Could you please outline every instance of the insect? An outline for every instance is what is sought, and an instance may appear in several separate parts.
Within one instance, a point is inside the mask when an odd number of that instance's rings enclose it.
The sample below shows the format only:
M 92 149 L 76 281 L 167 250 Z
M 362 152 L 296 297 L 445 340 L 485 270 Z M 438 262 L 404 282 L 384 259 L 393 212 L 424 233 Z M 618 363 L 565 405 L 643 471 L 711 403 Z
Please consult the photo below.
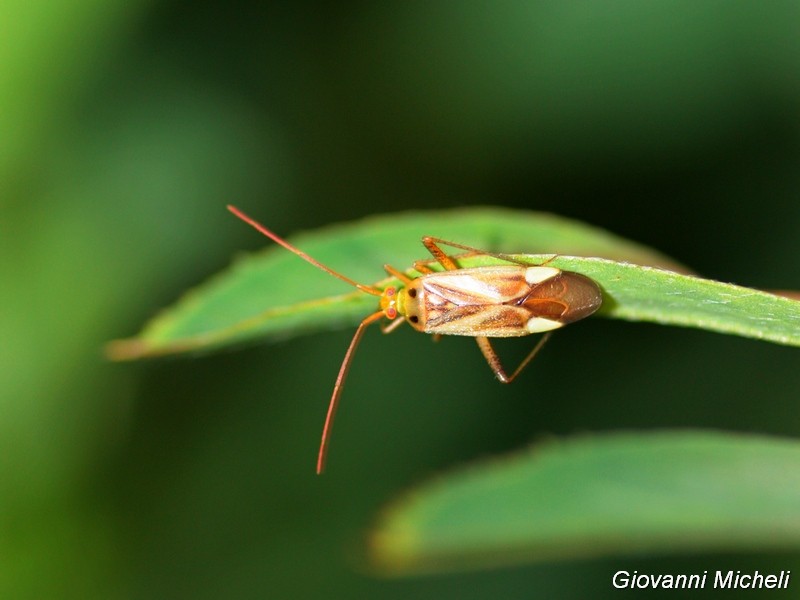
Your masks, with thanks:
M 421 275 L 413 278 L 386 264 L 384 270 L 403 284 L 399 287 L 390 286 L 383 289 L 358 283 L 315 260 L 233 206 L 227 208 L 235 215 L 275 242 L 311 264 L 366 293 L 379 297 L 379 310 L 364 318 L 356 330 L 340 367 L 329 404 L 317 459 L 317 474 L 322 473 L 325 466 L 334 418 L 354 353 L 366 328 L 384 317 L 389 321 L 383 328 L 384 333 L 389 333 L 405 322 L 418 331 L 436 335 L 457 335 L 473 337 L 494 374 L 503 384 L 512 382 L 544 346 L 553 330 L 591 315 L 602 304 L 602 294 L 597 284 L 587 276 L 544 265 L 533 266 L 515 260 L 507 255 L 491 253 L 438 238 L 426 236 L 421 241 L 435 260 L 417 260 L 412 267 Z M 505 370 L 489 338 L 518 337 L 541 332 L 547 332 L 509 376 Z M 464 250 L 471 254 L 495 256 L 512 264 L 466 268 L 459 267 L 454 258 L 445 252 L 440 245 Z M 436 261 L 445 270 L 437 272 L 429 266 Z

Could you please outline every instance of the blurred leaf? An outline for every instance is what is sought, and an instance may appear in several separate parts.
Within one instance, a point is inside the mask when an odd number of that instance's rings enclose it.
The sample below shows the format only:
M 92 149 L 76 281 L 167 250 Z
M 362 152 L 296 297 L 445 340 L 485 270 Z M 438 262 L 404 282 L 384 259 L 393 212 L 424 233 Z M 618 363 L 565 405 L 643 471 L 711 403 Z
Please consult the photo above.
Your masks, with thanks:
M 138 337 L 111 343 L 109 353 L 115 360 L 220 347 L 258 337 L 288 337 L 302 332 L 355 324 L 376 308 L 376 298 L 357 292 L 335 295 L 345 286 L 338 280 L 315 271 L 283 248 L 273 247 L 239 261 L 230 269 L 194 291 L 148 324 Z M 476 209 L 445 212 L 413 213 L 372 218 L 356 224 L 337 226 L 298 239 L 297 246 L 356 280 L 371 282 L 384 262 L 407 266 L 422 254 L 416 242 L 425 232 L 494 251 L 528 250 L 603 256 L 675 268 L 682 268 L 656 252 L 589 226 L 549 215 L 496 209 Z M 800 302 L 768 293 L 655 268 L 597 258 L 545 255 L 514 255 L 518 259 L 535 265 L 551 258 L 549 265 L 585 274 L 597 282 L 604 291 L 604 305 L 599 314 L 609 317 L 695 327 L 800 346 Z M 471 256 L 458 260 L 463 267 L 496 264 L 502 260 L 489 256 Z
M 403 574 L 465 568 L 483 568 L 510 563 L 617 554 L 733 549 L 800 547 L 800 442 L 718 432 L 664 432 L 660 433 L 623 433 L 549 442 L 506 459 L 480 464 L 421 487 L 387 511 L 371 537 L 372 560 L 384 571 Z
M 47 138 L 62 125 L 59 119 L 69 115 L 68 106 L 82 91 L 81 87 L 94 82 L 98 68 L 112 56 L 116 47 L 121 46 L 127 32 L 131 30 L 151 3 L 147 0 L 57 0 L 49 2 L 30 2 L 26 0 L 6 0 L 0 9 L 0 33 L 3 42 L 0 46 L 0 135 L 0 186 L 6 185 L 27 158 L 35 163 L 41 159 L 35 153 Z M 0 196 L 0 203 L 9 200 Z

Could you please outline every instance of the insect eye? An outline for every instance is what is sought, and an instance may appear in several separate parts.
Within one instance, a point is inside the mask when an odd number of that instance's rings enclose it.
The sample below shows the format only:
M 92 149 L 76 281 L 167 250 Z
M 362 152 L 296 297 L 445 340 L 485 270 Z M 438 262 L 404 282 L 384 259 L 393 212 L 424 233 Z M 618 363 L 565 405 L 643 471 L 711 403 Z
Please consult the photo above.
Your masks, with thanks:
M 397 310 L 393 307 L 389 307 L 386 311 L 386 317 L 390 319 L 395 319 L 397 316 Z
M 414 298 L 417 296 L 417 291 L 415 288 L 411 288 L 408 292 L 409 297 Z
M 410 317 L 409 315 L 409 320 L 413 323 L 418 323 L 419 321 L 419 317 L 415 315 L 411 315 Z

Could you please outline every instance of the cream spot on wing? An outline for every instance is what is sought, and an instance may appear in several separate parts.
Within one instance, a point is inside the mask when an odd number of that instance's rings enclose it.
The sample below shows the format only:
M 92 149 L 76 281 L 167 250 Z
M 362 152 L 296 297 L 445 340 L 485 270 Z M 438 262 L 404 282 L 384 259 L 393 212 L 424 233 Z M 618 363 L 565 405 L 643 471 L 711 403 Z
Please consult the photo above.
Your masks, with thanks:
M 526 328 L 529 333 L 538 333 L 553 330 L 562 327 L 563 323 L 549 319 L 538 317 L 533 317 L 527 321 Z
M 535 266 L 537 267 L 528 267 L 525 272 L 525 279 L 528 284 L 532 286 L 552 278 L 561 273 L 560 269 L 549 267 Z

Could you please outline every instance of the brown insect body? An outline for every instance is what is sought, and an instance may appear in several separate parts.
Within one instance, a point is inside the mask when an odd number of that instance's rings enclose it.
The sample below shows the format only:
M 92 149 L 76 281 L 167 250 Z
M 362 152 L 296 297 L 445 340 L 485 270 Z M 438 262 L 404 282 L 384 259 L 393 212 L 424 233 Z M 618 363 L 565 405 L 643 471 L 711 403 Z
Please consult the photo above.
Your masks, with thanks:
M 426 261 L 417 261 L 413 267 L 420 275 L 414 279 L 388 265 L 383 268 L 401 282 L 403 287 L 390 286 L 383 289 L 358 283 L 326 266 L 290 244 L 234 207 L 229 206 L 230 211 L 274 241 L 311 264 L 366 293 L 379 297 L 379 310 L 364 318 L 354 334 L 340 368 L 329 405 L 318 455 L 317 472 L 321 473 L 324 468 L 333 420 L 353 355 L 366 327 L 383 317 L 391 322 L 382 329 L 387 334 L 403 323 L 401 316 L 416 330 L 436 335 L 457 335 L 474 337 L 489 366 L 501 382 L 510 383 L 538 353 L 553 330 L 588 316 L 597 310 L 602 302 L 602 294 L 597 284 L 585 276 L 545 265 L 531 266 L 506 255 L 496 254 L 433 237 L 423 237 L 422 242 L 444 271 L 434 271 Z M 507 374 L 489 339 L 504 337 L 518 337 L 540 332 L 547 332 L 511 374 Z M 506 265 L 460 268 L 454 258 L 442 250 L 439 244 L 451 246 L 475 254 L 494 256 L 510 263 Z
M 518 337 L 552 330 L 590 315 L 600 307 L 602 297 L 595 283 L 583 275 L 544 266 L 487 266 L 446 271 L 421 275 L 398 292 L 397 309 L 415 330 L 431 334 L 496 337 Z

